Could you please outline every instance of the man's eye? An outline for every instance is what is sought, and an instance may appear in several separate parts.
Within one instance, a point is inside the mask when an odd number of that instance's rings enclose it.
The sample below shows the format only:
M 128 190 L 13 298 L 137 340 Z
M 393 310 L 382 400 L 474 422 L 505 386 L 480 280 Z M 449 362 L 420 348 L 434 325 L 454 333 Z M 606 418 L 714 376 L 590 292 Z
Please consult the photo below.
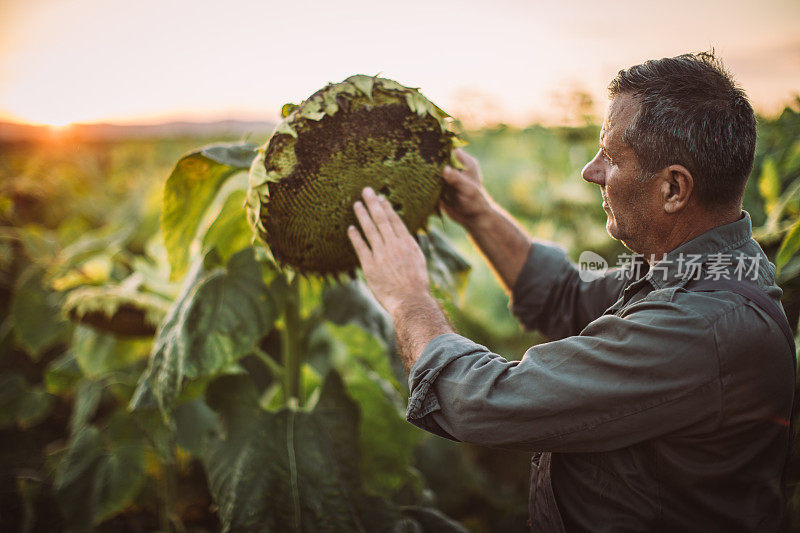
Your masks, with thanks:
M 608 161 L 612 164 L 613 164 L 613 161 L 609 154 L 603 149 L 601 149 L 602 156 Z

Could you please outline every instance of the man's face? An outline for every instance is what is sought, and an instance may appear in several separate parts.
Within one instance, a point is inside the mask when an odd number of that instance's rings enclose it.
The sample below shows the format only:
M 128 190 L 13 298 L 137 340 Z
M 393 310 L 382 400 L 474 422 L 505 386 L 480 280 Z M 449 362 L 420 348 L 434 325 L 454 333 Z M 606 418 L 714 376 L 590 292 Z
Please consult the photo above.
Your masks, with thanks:
M 608 216 L 606 228 L 611 237 L 621 241 L 634 251 L 640 251 L 645 244 L 647 236 L 652 234 L 649 230 L 658 208 L 658 195 L 653 182 L 643 177 L 635 153 L 623 140 L 623 134 L 631 123 L 639 107 L 639 103 L 630 95 L 622 94 L 615 97 L 610 104 L 600 135 L 600 149 L 594 158 L 582 170 L 582 179 L 600 185 L 604 208 Z

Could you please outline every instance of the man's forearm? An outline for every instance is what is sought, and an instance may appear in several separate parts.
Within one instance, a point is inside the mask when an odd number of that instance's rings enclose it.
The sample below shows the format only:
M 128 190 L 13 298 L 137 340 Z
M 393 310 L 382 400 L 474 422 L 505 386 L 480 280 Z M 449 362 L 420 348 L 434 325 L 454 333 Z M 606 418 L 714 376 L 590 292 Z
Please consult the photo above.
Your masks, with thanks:
M 425 295 L 405 300 L 392 314 L 394 323 L 398 349 L 405 369 L 409 372 L 429 341 L 441 334 L 450 333 L 454 331 L 435 299 L 430 295 Z
M 464 225 L 470 237 L 483 254 L 508 291 L 512 288 L 530 252 L 532 240 L 507 212 L 492 201 L 490 210 Z

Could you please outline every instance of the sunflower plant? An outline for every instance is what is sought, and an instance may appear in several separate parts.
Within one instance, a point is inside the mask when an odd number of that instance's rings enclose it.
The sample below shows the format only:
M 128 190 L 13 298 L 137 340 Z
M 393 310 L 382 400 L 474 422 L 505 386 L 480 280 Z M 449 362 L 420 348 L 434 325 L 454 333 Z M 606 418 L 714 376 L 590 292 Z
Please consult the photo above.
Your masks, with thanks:
M 132 392 L 129 407 L 133 415 L 160 419 L 159 449 L 182 450 L 183 432 L 192 432 L 190 451 L 200 458 L 224 531 L 381 531 L 401 527 L 421 531 L 461 531 L 461 526 L 424 504 L 422 480 L 412 467 L 412 452 L 421 432 L 404 421 L 405 377 L 396 355 L 391 321 L 357 276 L 357 262 L 344 232 L 355 221 L 351 206 L 366 185 L 386 194 L 426 252 L 435 292 L 457 294 L 470 267 L 440 233 L 427 227 L 427 218 L 436 211 L 444 188 L 440 172 L 458 143 L 448 116 L 417 91 L 381 77 L 355 76 L 327 86 L 298 105 L 283 106 L 283 120 L 263 147 L 245 142 L 206 146 L 181 157 L 164 186 L 161 227 L 172 282 L 181 286 L 157 327 L 147 365 Z M 73 297 L 72 316 L 99 324 L 102 310 L 89 309 L 80 295 Z M 106 304 L 109 316 L 133 306 L 130 296 L 115 309 Z

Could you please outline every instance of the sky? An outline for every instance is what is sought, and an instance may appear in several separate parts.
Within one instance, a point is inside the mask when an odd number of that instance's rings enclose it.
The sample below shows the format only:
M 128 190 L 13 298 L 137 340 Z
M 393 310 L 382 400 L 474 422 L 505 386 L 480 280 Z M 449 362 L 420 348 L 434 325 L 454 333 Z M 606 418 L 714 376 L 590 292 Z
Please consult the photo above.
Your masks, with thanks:
M 222 2 L 171 0 L 0 0 L 0 119 L 61 126 L 73 122 L 149 123 L 170 120 L 206 120 L 229 119 L 277 120 L 282 103 L 299 102 L 329 82 L 337 82 L 353 74 L 377 74 L 420 89 L 428 98 L 469 125 L 558 123 L 571 117 L 570 94 L 586 92 L 595 100 L 595 111 L 601 115 L 606 105 L 606 86 L 618 70 L 649 59 L 714 48 L 761 113 L 774 114 L 800 92 L 800 0 L 676 0 L 658 3 L 627 0 L 528 1 L 516 0 L 291 1 L 253 0 Z

